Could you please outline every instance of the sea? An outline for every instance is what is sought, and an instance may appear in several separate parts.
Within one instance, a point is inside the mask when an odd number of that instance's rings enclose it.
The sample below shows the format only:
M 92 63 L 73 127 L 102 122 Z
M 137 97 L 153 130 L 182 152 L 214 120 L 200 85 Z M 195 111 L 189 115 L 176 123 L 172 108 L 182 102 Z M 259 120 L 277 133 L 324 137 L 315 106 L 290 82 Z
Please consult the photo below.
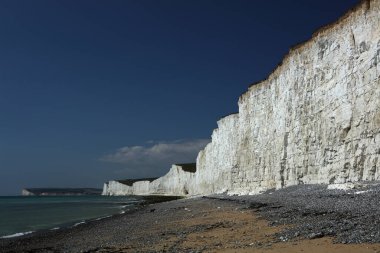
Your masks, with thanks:
M 130 209 L 134 208 L 145 199 L 135 196 L 109 196 L 87 195 L 85 196 L 14 196 L 0 197 L 0 238 L 10 238 L 32 233 L 42 230 L 55 230 L 73 226 L 78 226 L 83 224 L 92 220 L 97 220 L 109 217 L 113 215 L 123 213 Z

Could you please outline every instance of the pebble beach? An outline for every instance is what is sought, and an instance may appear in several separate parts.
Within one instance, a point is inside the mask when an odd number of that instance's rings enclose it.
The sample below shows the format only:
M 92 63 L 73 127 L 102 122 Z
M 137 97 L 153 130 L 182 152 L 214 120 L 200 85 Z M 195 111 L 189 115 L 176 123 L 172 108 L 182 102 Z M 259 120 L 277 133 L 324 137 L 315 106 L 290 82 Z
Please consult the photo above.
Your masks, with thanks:
M 249 196 L 235 196 L 219 195 L 182 199 L 152 204 L 101 220 L 91 222 L 74 227 L 55 231 L 46 231 L 17 238 L 0 239 L 0 252 L 372 252 L 380 252 L 379 206 L 380 188 L 375 182 L 355 189 L 345 190 L 328 190 L 324 185 L 305 185 L 290 187 L 277 191 L 269 191 L 259 195 Z

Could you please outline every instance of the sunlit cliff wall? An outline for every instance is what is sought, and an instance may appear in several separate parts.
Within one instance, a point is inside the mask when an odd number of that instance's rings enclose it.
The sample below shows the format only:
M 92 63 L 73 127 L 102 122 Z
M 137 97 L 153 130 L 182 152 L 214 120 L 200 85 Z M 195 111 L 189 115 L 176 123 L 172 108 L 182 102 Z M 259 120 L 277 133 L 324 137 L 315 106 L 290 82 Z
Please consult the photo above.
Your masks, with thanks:
M 189 185 L 193 180 L 195 169 L 195 165 L 189 164 L 182 165 L 173 165 L 167 174 L 155 180 L 151 181 L 143 180 L 135 182 L 129 185 L 116 181 L 110 181 L 104 184 L 102 195 L 167 195 L 184 196 L 189 194 Z
M 252 86 L 238 99 L 239 113 L 226 117 L 218 122 L 218 128 L 213 132 L 212 141 L 197 157 L 197 170 L 190 194 L 205 194 L 217 192 L 225 192 L 241 194 L 255 193 L 271 188 L 281 188 L 289 185 L 323 183 L 328 184 L 380 179 L 380 0 L 365 1 L 338 21 L 316 32 L 309 41 L 292 49 L 282 62 L 267 79 Z
M 214 130 L 211 142 L 197 155 L 197 172 L 189 174 L 174 173 L 170 172 L 162 178 L 147 184 L 143 183 L 138 187 L 134 185 L 131 192 L 148 194 L 166 193 L 174 195 L 194 195 L 226 192 L 230 194 L 254 194 L 268 189 L 284 187 L 297 184 L 336 184 L 366 180 L 380 180 L 380 0 L 367 0 L 362 2 L 336 22 L 317 31 L 310 40 L 291 49 L 280 65 L 263 81 L 253 85 L 238 100 L 239 111 L 218 121 L 218 128 Z

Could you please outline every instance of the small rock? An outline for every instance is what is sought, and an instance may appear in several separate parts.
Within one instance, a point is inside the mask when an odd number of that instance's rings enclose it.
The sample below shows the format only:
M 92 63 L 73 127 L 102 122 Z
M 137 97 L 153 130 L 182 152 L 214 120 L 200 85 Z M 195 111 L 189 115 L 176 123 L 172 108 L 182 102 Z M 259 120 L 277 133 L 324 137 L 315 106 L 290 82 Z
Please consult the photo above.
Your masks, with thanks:
M 320 232 L 318 233 L 313 233 L 308 236 L 309 239 L 315 239 L 324 237 L 324 234 Z

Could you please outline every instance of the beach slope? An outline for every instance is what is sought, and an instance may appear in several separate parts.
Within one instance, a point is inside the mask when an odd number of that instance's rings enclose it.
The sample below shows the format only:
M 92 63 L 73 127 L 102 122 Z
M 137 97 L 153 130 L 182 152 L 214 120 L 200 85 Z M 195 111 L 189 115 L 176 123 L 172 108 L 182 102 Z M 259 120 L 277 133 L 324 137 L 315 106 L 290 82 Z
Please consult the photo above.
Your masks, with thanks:
M 365 189 L 339 190 L 327 190 L 325 186 L 299 186 L 255 196 L 233 197 L 221 195 L 188 199 L 152 204 L 125 214 L 59 231 L 49 231 L 18 238 L 0 240 L 0 252 L 7 252 L 372 252 L 380 252 L 380 238 L 377 220 L 371 220 L 378 212 L 374 203 L 378 203 L 378 185 L 369 185 Z

